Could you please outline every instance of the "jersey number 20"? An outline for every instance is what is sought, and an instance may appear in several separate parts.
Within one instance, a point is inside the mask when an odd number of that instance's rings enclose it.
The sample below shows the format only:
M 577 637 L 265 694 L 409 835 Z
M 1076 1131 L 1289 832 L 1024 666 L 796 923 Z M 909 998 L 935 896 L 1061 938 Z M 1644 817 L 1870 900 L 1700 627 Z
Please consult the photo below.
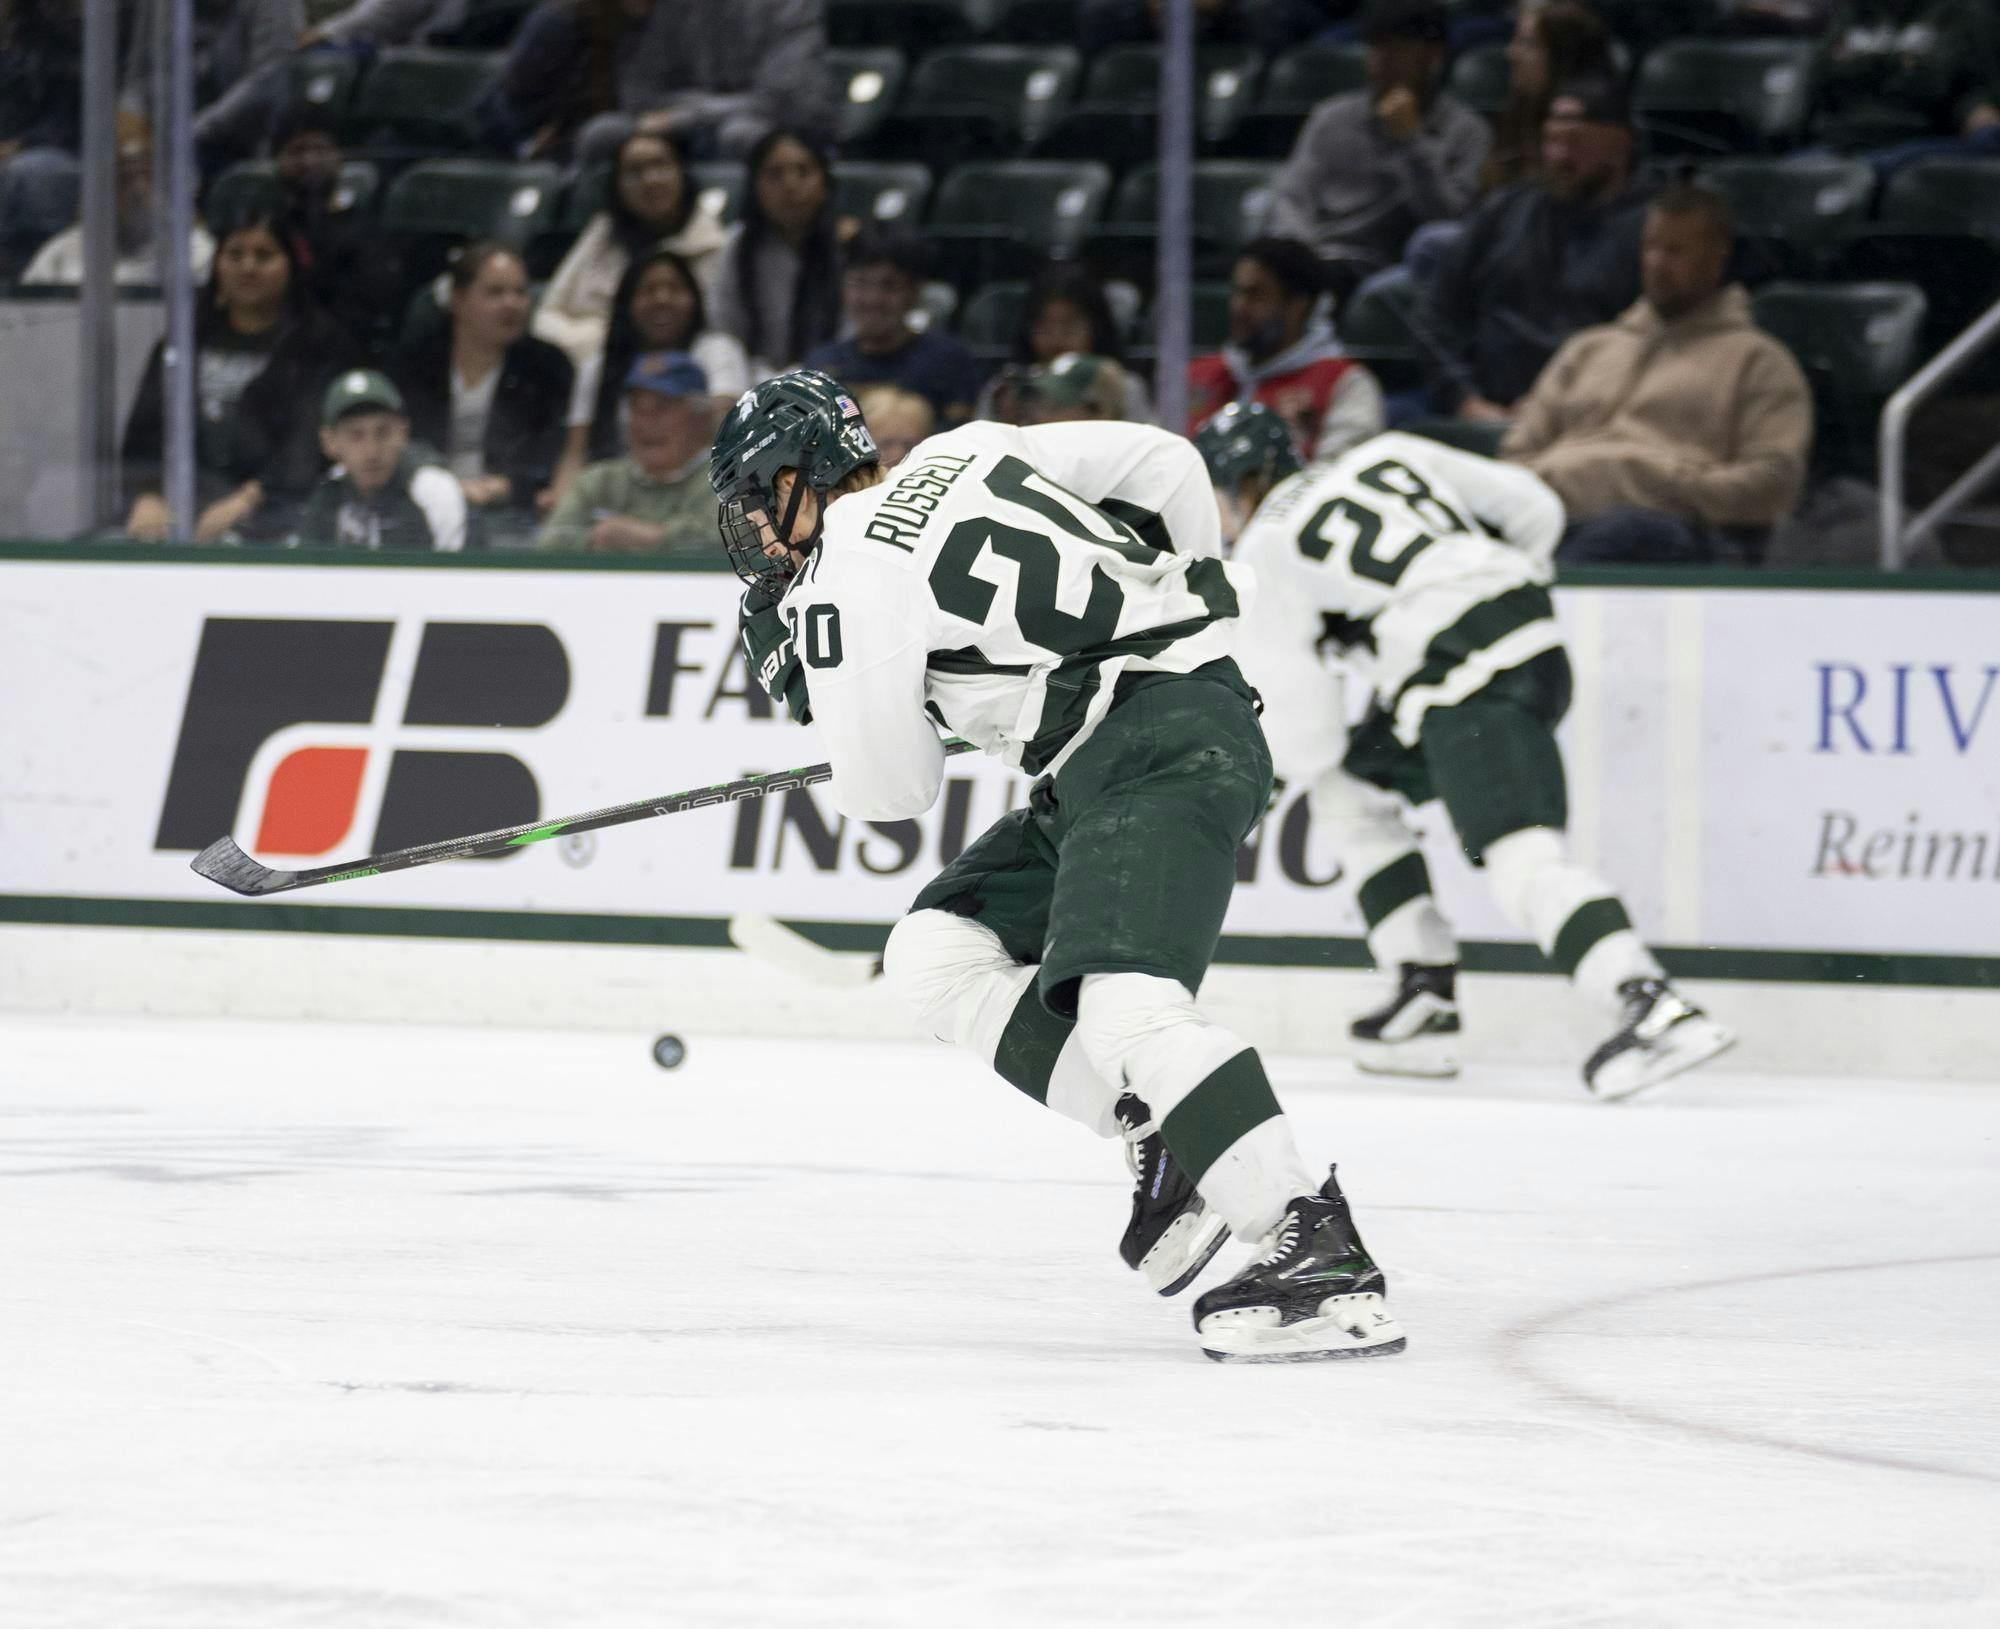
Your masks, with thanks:
M 960 521 L 946 536 L 928 578 L 939 607 L 970 622 L 985 623 L 998 589 L 972 572 L 984 549 L 1016 563 L 1018 588 L 1015 616 L 1026 640 L 1055 654 L 1074 654 L 1112 641 L 1124 603 L 1122 590 L 1111 576 L 1093 566 L 1090 593 L 1081 614 L 1064 611 L 1055 603 L 1062 558 L 1056 540 L 1046 533 L 1017 528 L 983 516 Z M 996 496 L 1041 515 L 1066 534 L 1143 562 L 1157 558 L 1157 551 L 1144 544 L 1126 525 L 1037 474 L 1024 460 L 1006 456 L 988 474 L 984 483 Z
M 797 608 L 785 607 L 785 616 L 791 628 L 794 647 L 807 667 L 822 669 L 839 667 L 844 655 L 838 607 L 831 603 L 818 603 L 807 607 L 802 628 Z

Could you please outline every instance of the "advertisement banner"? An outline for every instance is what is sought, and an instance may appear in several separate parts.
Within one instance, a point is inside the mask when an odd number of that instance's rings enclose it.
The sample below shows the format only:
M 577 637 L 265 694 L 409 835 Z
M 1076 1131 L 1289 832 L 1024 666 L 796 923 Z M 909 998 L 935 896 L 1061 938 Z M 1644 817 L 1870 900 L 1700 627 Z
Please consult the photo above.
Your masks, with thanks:
M 814 733 L 783 720 L 748 680 L 734 636 L 736 581 L 710 573 L 253 561 L 148 563 L 87 557 L 0 560 L 0 897 L 217 903 L 231 898 L 187 870 L 192 853 L 226 832 L 267 864 L 305 867 L 810 763 L 824 756 Z M 1578 699 L 1564 730 L 1576 851 L 1615 881 L 1644 933 L 1671 946 L 1991 955 L 2000 882 L 2000 719 L 1990 601 L 1975 595 L 1587 589 L 1557 595 L 1578 673 Z M 939 803 L 920 819 L 868 825 L 841 820 L 821 786 L 539 845 L 499 859 L 448 864 L 287 895 L 284 904 L 683 919 L 753 910 L 798 919 L 882 924 L 1027 787 L 1003 765 L 969 754 L 951 761 Z M 1236 935 L 1352 939 L 1361 931 L 1353 899 L 1295 787 L 1244 849 L 1229 930 Z M 1448 838 L 1430 845 L 1441 898 L 1468 939 L 1513 939 Z

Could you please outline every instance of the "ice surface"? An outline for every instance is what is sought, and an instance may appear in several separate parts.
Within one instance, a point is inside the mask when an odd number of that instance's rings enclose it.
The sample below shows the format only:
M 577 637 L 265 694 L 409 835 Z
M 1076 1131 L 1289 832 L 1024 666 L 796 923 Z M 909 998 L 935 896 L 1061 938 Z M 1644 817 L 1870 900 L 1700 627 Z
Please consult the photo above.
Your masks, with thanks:
M 2000 1090 L 1704 1076 L 1648 1107 L 1594 1106 L 1561 1073 L 1484 1073 L 1450 1085 L 1362 1084 L 1333 1062 L 1277 1069 L 1309 1158 L 1336 1157 L 1412 1342 L 1406 1356 L 1360 1363 L 1225 1369 L 1199 1357 L 1183 1300 L 1150 1299 L 1114 1254 L 1126 1199 L 1120 1154 L 935 1047 L 701 1041 L 676 1074 L 654 1068 L 645 1037 L 0 1021 L 0 1615 L 6 1629 L 812 1625 L 1302 1625 L 1410 1629 L 2000 1624 Z

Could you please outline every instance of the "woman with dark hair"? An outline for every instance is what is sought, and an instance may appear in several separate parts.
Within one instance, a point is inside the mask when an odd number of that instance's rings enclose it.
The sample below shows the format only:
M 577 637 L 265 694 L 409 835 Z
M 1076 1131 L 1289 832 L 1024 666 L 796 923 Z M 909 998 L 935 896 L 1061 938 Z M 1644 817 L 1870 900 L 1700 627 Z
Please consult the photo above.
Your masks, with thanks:
M 1019 423 L 1024 406 L 1018 387 L 1034 369 L 1045 368 L 1061 356 L 1078 355 L 1101 357 L 1120 363 L 1124 381 L 1124 418 L 1147 423 L 1153 414 L 1145 384 L 1136 373 L 1123 367 L 1123 344 L 1104 287 L 1083 267 L 1066 263 L 1050 266 L 1034 283 L 1017 329 L 1008 366 L 989 381 L 981 394 L 975 416 Z
M 392 361 L 390 372 L 403 395 L 413 439 L 440 450 L 459 482 L 488 542 L 532 528 L 537 502 L 549 484 L 563 447 L 565 410 L 573 389 L 573 369 L 561 350 L 526 333 L 529 305 L 527 274 L 517 250 L 486 240 L 466 247 L 450 269 L 449 325 L 423 337 Z
M 1480 175 L 1483 190 L 1490 191 L 1531 177 L 1539 169 L 1543 126 L 1555 87 L 1574 78 L 1618 78 L 1610 33 L 1594 9 L 1575 0 L 1542 0 L 1520 6 L 1513 38 L 1507 48 L 1511 72 L 1509 100 L 1498 119 L 1494 144 Z
M 672 250 L 656 248 L 636 258 L 628 268 L 615 294 L 605 348 L 578 368 L 567 421 L 567 442 L 550 491 L 550 508 L 583 464 L 617 457 L 626 451 L 624 412 L 627 374 L 638 356 L 656 352 L 686 352 L 703 368 L 711 395 L 724 405 L 749 388 L 752 376 L 743 347 L 734 336 L 709 327 L 701 288 L 686 260 Z
M 831 160 L 817 140 L 796 130 L 780 128 L 765 135 L 749 153 L 742 219 L 729 233 L 720 256 L 714 290 L 715 325 L 739 339 L 759 378 L 795 366 L 806 353 L 835 337 L 840 325 L 840 229 L 833 211 Z
M 701 200 L 689 177 L 684 147 L 671 134 L 638 132 L 621 142 L 614 162 L 608 206 L 593 217 L 561 263 L 545 290 L 534 320 L 534 335 L 561 347 L 577 366 L 603 348 L 614 292 L 633 257 L 653 247 L 671 248 L 686 260 L 706 290 L 726 235 L 717 207 Z
M 196 521 L 194 542 L 282 539 L 325 468 L 317 434 L 319 399 L 329 378 L 355 361 L 353 343 L 313 301 L 281 222 L 269 208 L 251 206 L 217 224 L 218 249 L 194 313 Z M 164 499 L 163 340 L 155 346 L 127 423 L 121 455 L 126 489 L 134 498 L 124 527 L 134 537 L 163 540 L 172 522 Z
M 522 19 L 510 45 L 499 78 L 474 109 L 474 124 L 482 143 L 515 159 L 545 158 L 567 150 L 576 131 L 590 119 L 617 106 L 616 68 L 621 50 L 629 49 L 651 6 L 631 0 L 543 0 Z

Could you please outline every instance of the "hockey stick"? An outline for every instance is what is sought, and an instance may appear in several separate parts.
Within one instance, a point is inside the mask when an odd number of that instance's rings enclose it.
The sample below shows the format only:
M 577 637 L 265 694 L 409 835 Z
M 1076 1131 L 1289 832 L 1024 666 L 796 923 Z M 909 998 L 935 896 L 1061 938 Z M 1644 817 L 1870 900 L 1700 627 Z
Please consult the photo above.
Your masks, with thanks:
M 408 869 L 441 861 L 491 855 L 555 838 L 707 806 L 731 803 L 824 782 L 833 776 L 828 762 L 802 768 L 745 777 L 737 780 L 562 818 L 403 848 L 340 864 L 300 870 L 284 870 L 265 866 L 246 855 L 230 836 L 219 837 L 190 862 L 194 872 L 239 894 L 257 897 Z M 947 757 L 973 749 L 969 742 L 949 738 L 943 745 Z
M 825 949 L 795 929 L 762 913 L 739 913 L 730 919 L 727 930 L 730 940 L 738 949 L 805 982 L 832 988 L 864 988 L 881 975 L 880 958 Z

